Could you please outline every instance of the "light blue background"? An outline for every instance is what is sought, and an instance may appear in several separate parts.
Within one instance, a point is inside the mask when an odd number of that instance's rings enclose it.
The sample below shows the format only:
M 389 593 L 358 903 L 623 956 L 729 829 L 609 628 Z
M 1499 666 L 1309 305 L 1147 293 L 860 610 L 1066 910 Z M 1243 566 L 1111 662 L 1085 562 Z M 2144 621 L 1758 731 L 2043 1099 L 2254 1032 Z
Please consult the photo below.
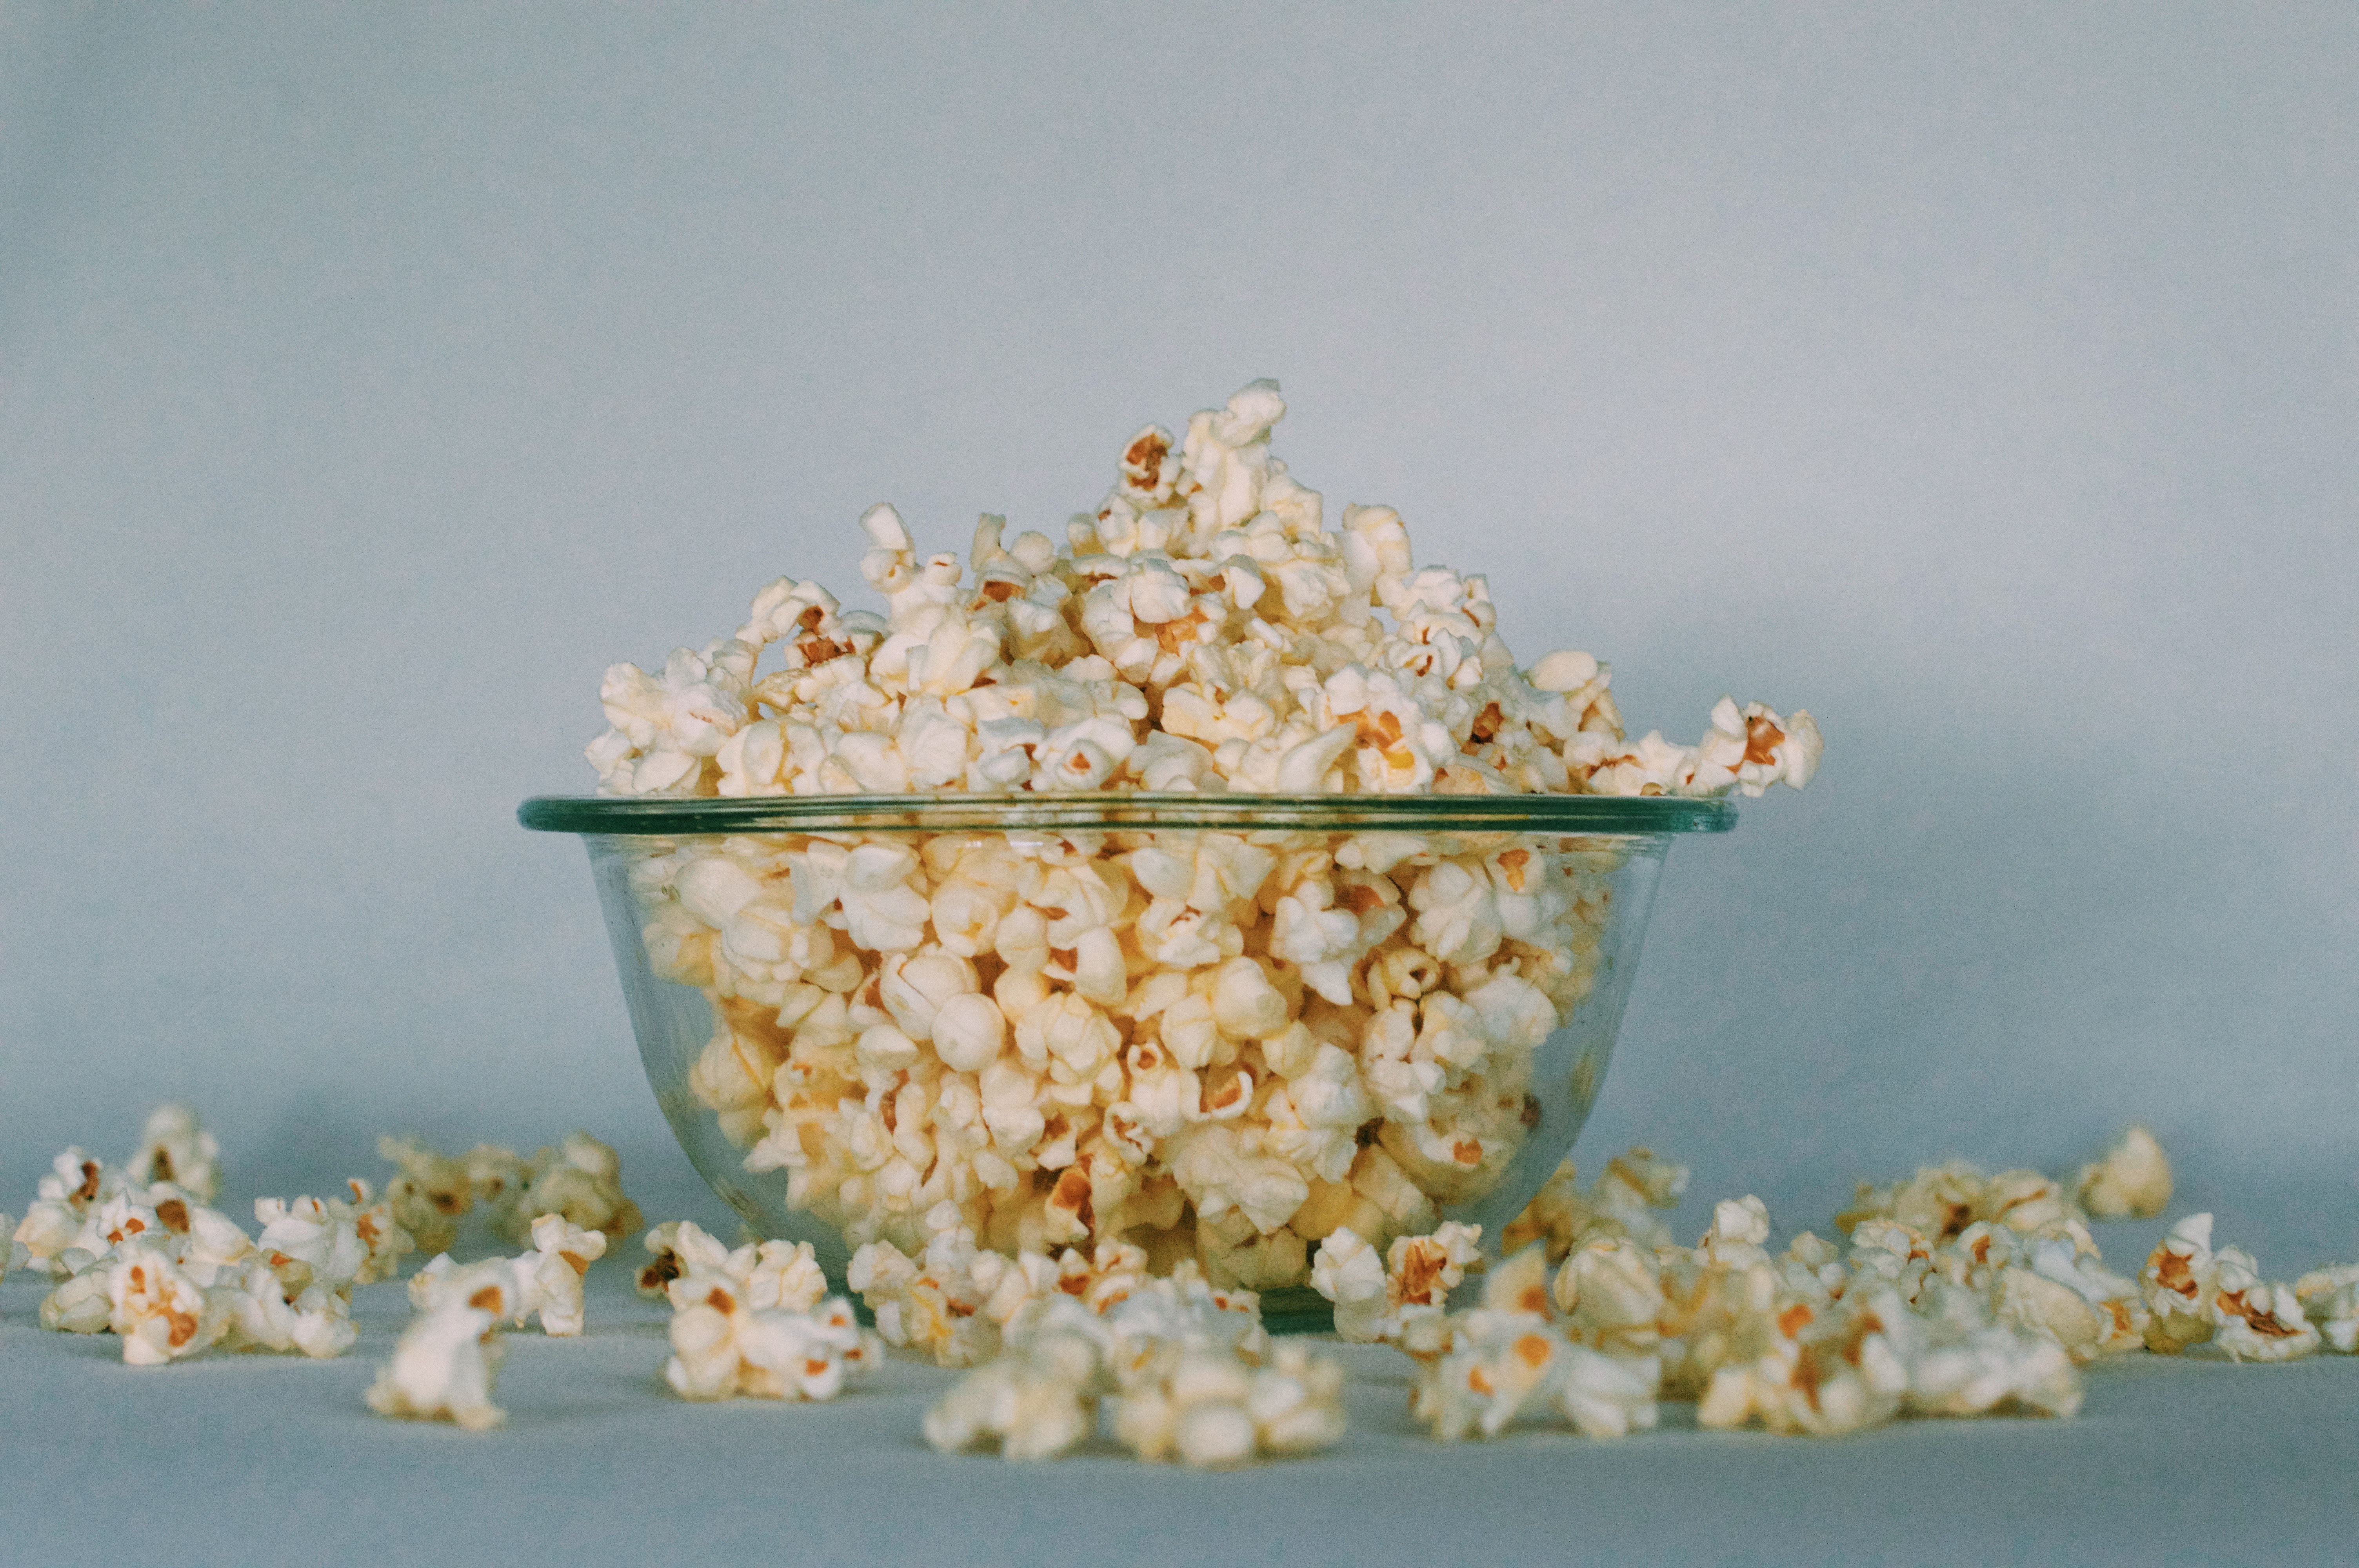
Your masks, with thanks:
M 1123 438 L 1274 374 L 1293 406 L 1278 448 L 1327 499 L 1397 504 L 1426 558 L 1487 572 L 1519 653 L 1581 645 L 1610 660 L 1632 725 L 1690 738 L 1723 689 L 1819 714 L 1829 752 L 1816 785 L 1749 806 L 1735 836 L 1677 849 L 1588 1158 L 1643 1138 L 1694 1165 L 1700 1194 L 1757 1190 L 1788 1223 L 1821 1222 L 1852 1183 L 1947 1154 L 2068 1169 L 2133 1117 L 2162 1133 L 2191 1200 L 2219 1204 L 2283 1273 L 2359 1247 L 2359 12 L 2343 5 L 930 7 L 0 7 L 0 1207 L 69 1140 L 119 1152 L 155 1098 L 198 1100 L 230 1146 L 234 1184 L 341 1177 L 388 1126 L 533 1145 L 579 1123 L 613 1139 L 659 1192 L 692 1191 L 639 1076 L 580 849 L 513 826 L 521 796 L 585 789 L 600 668 L 734 627 L 753 588 L 788 570 L 856 589 L 856 514 L 890 498 L 931 547 L 962 546 L 979 509 L 1048 528 L 1102 493 Z

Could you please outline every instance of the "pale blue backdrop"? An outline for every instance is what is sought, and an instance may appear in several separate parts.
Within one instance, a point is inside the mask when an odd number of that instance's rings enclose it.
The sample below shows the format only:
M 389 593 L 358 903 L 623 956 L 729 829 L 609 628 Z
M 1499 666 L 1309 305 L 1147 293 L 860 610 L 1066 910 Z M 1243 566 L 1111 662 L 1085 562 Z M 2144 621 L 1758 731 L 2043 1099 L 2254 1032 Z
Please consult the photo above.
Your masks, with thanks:
M 856 587 L 857 513 L 890 498 L 932 546 L 961 546 L 979 509 L 1049 527 L 1100 494 L 1124 437 L 1271 374 L 1293 405 L 1280 449 L 1329 500 L 1396 503 L 1426 557 L 1489 573 L 1513 644 L 1597 652 L 1634 726 L 1691 735 L 1722 690 L 1813 709 L 1829 739 L 1819 784 L 1748 807 L 1734 836 L 1678 849 L 1589 1153 L 1643 1138 L 1693 1164 L 1700 1192 L 1760 1191 L 1788 1220 L 1821 1220 L 1853 1181 L 1941 1155 L 2068 1167 L 2135 1116 L 2287 1271 L 2359 1246 L 2359 11 L 2342 5 L 932 7 L 82 6 L 7 2 L 0 21 L 0 1208 L 70 1140 L 118 1151 L 156 1098 L 197 1099 L 229 1143 L 234 1181 L 332 1179 L 396 1125 L 462 1142 L 598 1129 L 661 1191 L 692 1193 L 638 1073 L 579 848 L 514 827 L 521 796 L 585 788 L 600 668 L 733 627 L 752 588 L 787 570 Z

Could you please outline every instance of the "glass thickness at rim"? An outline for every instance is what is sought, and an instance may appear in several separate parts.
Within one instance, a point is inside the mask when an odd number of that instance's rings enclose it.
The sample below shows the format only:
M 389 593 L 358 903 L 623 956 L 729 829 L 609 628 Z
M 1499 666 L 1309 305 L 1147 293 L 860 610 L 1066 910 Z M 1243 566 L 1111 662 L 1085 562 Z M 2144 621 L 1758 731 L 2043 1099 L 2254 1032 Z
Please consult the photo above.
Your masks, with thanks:
M 1291 829 L 1327 827 L 1410 832 L 1514 832 L 1645 835 L 1728 832 L 1737 813 L 1726 799 L 1531 794 L 1508 795 L 1380 795 L 1078 792 L 1070 794 L 800 795 L 734 798 L 689 797 L 535 796 L 519 806 L 516 819 L 527 829 L 609 837 L 663 837 L 785 831 L 1051 828 L 1098 830 L 1153 828 Z

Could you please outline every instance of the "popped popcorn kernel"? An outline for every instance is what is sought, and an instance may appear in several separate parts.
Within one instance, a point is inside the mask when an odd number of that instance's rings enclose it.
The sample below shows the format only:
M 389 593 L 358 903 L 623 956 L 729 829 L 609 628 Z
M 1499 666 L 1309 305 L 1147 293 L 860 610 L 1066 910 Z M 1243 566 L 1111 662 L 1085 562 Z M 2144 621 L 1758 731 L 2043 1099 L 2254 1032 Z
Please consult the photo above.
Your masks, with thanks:
M 2297 1280 L 2292 1289 L 2306 1318 L 2319 1328 L 2323 1346 L 2343 1355 L 2359 1351 L 2359 1264 L 2340 1264 L 2306 1273 Z
M 2170 1164 L 2159 1144 L 2145 1126 L 2134 1123 L 2097 1162 L 2082 1167 L 2073 1184 L 2073 1198 L 2094 1217 L 2104 1219 L 2158 1217 L 2168 1206 L 2173 1190 Z
M 169 1102 L 152 1110 L 143 1128 L 141 1146 L 124 1162 L 125 1181 L 140 1186 L 167 1182 L 182 1189 L 201 1202 L 210 1204 L 219 1192 L 218 1157 L 221 1152 L 219 1143 L 204 1127 L 197 1111 L 184 1105 Z
M 668 1288 L 675 1311 L 669 1333 L 673 1354 L 664 1366 L 664 1380 L 681 1399 L 704 1401 L 746 1397 L 788 1400 L 823 1400 L 834 1399 L 848 1382 L 879 1365 L 884 1352 L 876 1336 L 859 1327 L 847 1301 L 833 1297 L 809 1312 L 753 1307 L 734 1277 L 693 1267 Z
M 484 1431 L 502 1423 L 506 1413 L 492 1403 L 496 1373 L 506 1348 L 493 1336 L 496 1320 L 492 1313 L 459 1303 L 431 1310 L 414 1319 L 400 1337 L 394 1353 L 364 1396 L 371 1409 L 389 1417 L 448 1421 L 468 1431 Z

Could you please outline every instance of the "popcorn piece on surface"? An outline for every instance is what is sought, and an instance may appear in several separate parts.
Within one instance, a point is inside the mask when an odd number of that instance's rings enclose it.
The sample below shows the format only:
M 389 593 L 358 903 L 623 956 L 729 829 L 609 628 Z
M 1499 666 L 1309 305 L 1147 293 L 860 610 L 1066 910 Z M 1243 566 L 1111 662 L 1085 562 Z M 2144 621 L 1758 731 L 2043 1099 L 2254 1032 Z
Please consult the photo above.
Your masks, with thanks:
M 2144 1303 L 2151 1315 L 2144 1336 L 2149 1350 L 2171 1354 L 2210 1340 L 2216 1328 L 2212 1300 L 2220 1269 L 2210 1248 L 2213 1217 L 2203 1212 L 2180 1218 L 2149 1255 L 2139 1276 Z
M 448 1252 L 456 1243 L 460 1220 L 474 1206 L 475 1192 L 466 1162 L 440 1153 L 419 1141 L 386 1135 L 378 1139 L 378 1155 L 397 1167 L 397 1174 L 386 1184 L 386 1195 L 396 1222 L 412 1236 L 416 1248 L 429 1254 Z
M 81 1237 L 86 1219 L 101 1204 L 123 1192 L 122 1175 L 110 1172 L 79 1147 L 71 1147 L 54 1159 L 50 1173 L 38 1179 L 36 1200 L 13 1232 L 12 1258 L 21 1257 L 22 1265 L 60 1279 L 76 1271 L 63 1257 Z
M 860 1329 L 847 1301 L 834 1297 L 811 1313 L 750 1307 L 738 1282 L 726 1273 L 693 1267 L 668 1288 L 675 1311 L 670 1329 L 673 1355 L 665 1366 L 665 1380 L 683 1400 L 712 1400 L 740 1397 L 820 1401 L 836 1397 L 849 1379 L 864 1373 L 881 1361 L 884 1346 L 875 1335 Z
M 2341 1354 L 2359 1352 L 2359 1264 L 2341 1264 L 2306 1273 L 2296 1281 L 2293 1291 L 2308 1320 L 2318 1327 L 2325 1346 Z
M 2169 1204 L 2173 1190 L 2171 1168 L 2163 1151 L 2147 1128 L 2135 1123 L 2094 1162 L 2082 1167 L 2073 1184 L 2073 1196 L 2095 1218 L 2152 1217 L 2162 1213 Z
M 414 1312 L 430 1314 L 462 1306 L 491 1314 L 495 1320 L 522 1325 L 535 1309 L 533 1274 L 538 1263 L 538 1253 L 520 1260 L 499 1256 L 461 1265 L 448 1254 L 439 1254 L 410 1277 L 406 1289 Z
M 505 1349 L 492 1335 L 496 1321 L 491 1313 L 462 1304 L 439 1307 L 417 1317 L 404 1332 L 391 1358 L 364 1396 L 370 1407 L 385 1416 L 447 1420 L 469 1431 L 484 1431 L 505 1421 L 505 1412 L 493 1404 L 494 1382 Z
M 122 1247 L 107 1278 L 112 1330 L 123 1339 L 123 1358 L 126 1365 L 155 1366 L 195 1355 L 222 1338 L 229 1325 L 224 1308 L 185 1275 L 161 1250 L 134 1242 Z
M 924 1422 L 925 1438 L 938 1450 L 950 1453 L 989 1445 L 1010 1460 L 1040 1460 L 1060 1456 L 1086 1440 L 1094 1430 L 1106 1344 L 1093 1324 L 1084 1330 L 1060 1325 L 1040 1326 L 997 1357 L 965 1376 L 928 1411 Z
M 1480 1228 L 1448 1221 L 1430 1236 L 1397 1238 L 1380 1268 L 1373 1248 L 1348 1227 L 1340 1227 L 1324 1240 L 1310 1279 L 1314 1289 L 1334 1304 L 1337 1333 L 1349 1342 L 1398 1341 L 1411 1319 L 1444 1313 L 1450 1292 L 1462 1281 L 1469 1268 L 1481 1266 Z
M 1669 1246 L 1673 1238 L 1658 1214 L 1678 1207 L 1690 1174 L 1686 1167 L 1661 1161 L 1648 1149 L 1638 1145 L 1610 1162 L 1585 1198 L 1579 1193 L 1573 1162 L 1565 1161 L 1522 1213 L 1505 1228 L 1502 1245 L 1512 1254 L 1532 1239 L 1545 1239 L 1550 1260 L 1560 1262 L 1588 1238 L 1625 1236 L 1647 1247 Z
M 605 1254 L 608 1238 L 603 1233 L 574 1226 L 560 1214 L 551 1213 L 535 1218 L 530 1231 L 536 1252 L 514 1261 L 523 1286 L 521 1306 L 538 1314 L 545 1333 L 558 1336 L 579 1336 L 584 1326 L 584 1297 L 582 1279 L 591 1262 Z
M 143 1130 L 141 1146 L 125 1162 L 125 1181 L 141 1186 L 169 1182 L 207 1205 L 218 1195 L 218 1142 L 204 1128 L 198 1113 L 187 1106 L 172 1103 L 158 1107 L 148 1117 Z
M 54 1332 L 92 1334 L 111 1331 L 114 1303 L 109 1279 L 115 1260 L 111 1253 L 68 1276 L 45 1295 L 38 1309 L 40 1327 Z
M 1002 1355 L 963 1378 L 928 1414 L 928 1440 L 945 1452 L 995 1444 L 1006 1458 L 1049 1458 L 1068 1452 L 1092 1435 L 1101 1399 L 1114 1397 L 1115 1436 L 1142 1459 L 1175 1459 L 1198 1466 L 1232 1465 L 1254 1458 L 1310 1452 L 1332 1444 L 1343 1433 L 1343 1369 L 1299 1343 L 1277 1346 L 1262 1328 L 1255 1295 L 1210 1286 L 1193 1261 L 1182 1260 L 1167 1279 L 1148 1279 L 1121 1260 L 1102 1258 L 1088 1265 L 1069 1253 L 1069 1269 L 1077 1264 L 1120 1289 L 1053 1290 L 1029 1298 L 1007 1318 Z
M 299 1353 L 316 1359 L 342 1356 L 358 1337 L 346 1297 L 324 1285 L 314 1283 L 291 1295 L 268 1263 L 257 1260 L 247 1265 L 242 1272 L 206 1292 L 209 1298 L 226 1311 L 227 1325 L 222 1343 L 227 1349 Z
M 347 1206 L 305 1195 L 292 1200 L 264 1198 L 255 1201 L 255 1217 L 261 1228 L 255 1244 L 290 1287 L 299 1290 L 314 1282 L 348 1289 L 375 1267 L 374 1249 L 360 1234 L 357 1215 Z
M 569 1133 L 559 1147 L 540 1149 L 525 1166 L 521 1191 L 513 1189 L 514 1177 L 495 1157 L 505 1152 L 481 1148 L 476 1154 L 486 1157 L 477 1177 L 499 1184 L 493 1198 L 495 1229 L 505 1238 L 520 1245 L 528 1241 L 533 1222 L 545 1215 L 560 1215 L 571 1224 L 615 1238 L 639 1228 L 643 1217 L 621 1188 L 619 1158 L 614 1150 L 584 1131 Z M 513 1202 L 504 1201 L 496 1193 L 514 1190 Z
M 1256 1457 L 1316 1452 L 1339 1441 L 1347 1424 L 1341 1402 L 1345 1373 L 1339 1363 L 1316 1356 L 1300 1341 L 1277 1345 L 1268 1366 L 1254 1367 L 1236 1356 L 1197 1350 L 1184 1351 L 1165 1374 L 1124 1391 L 1115 1410 L 1115 1435 L 1142 1460 L 1179 1460 L 1195 1468 L 1241 1465 Z
M 2293 1286 L 2260 1281 L 2248 1258 L 2232 1248 L 2220 1252 L 2212 1311 L 2217 1325 L 2212 1343 L 2234 1359 L 2270 1362 L 2295 1359 L 2313 1353 L 2321 1344 L 2321 1329 L 2308 1319 Z

